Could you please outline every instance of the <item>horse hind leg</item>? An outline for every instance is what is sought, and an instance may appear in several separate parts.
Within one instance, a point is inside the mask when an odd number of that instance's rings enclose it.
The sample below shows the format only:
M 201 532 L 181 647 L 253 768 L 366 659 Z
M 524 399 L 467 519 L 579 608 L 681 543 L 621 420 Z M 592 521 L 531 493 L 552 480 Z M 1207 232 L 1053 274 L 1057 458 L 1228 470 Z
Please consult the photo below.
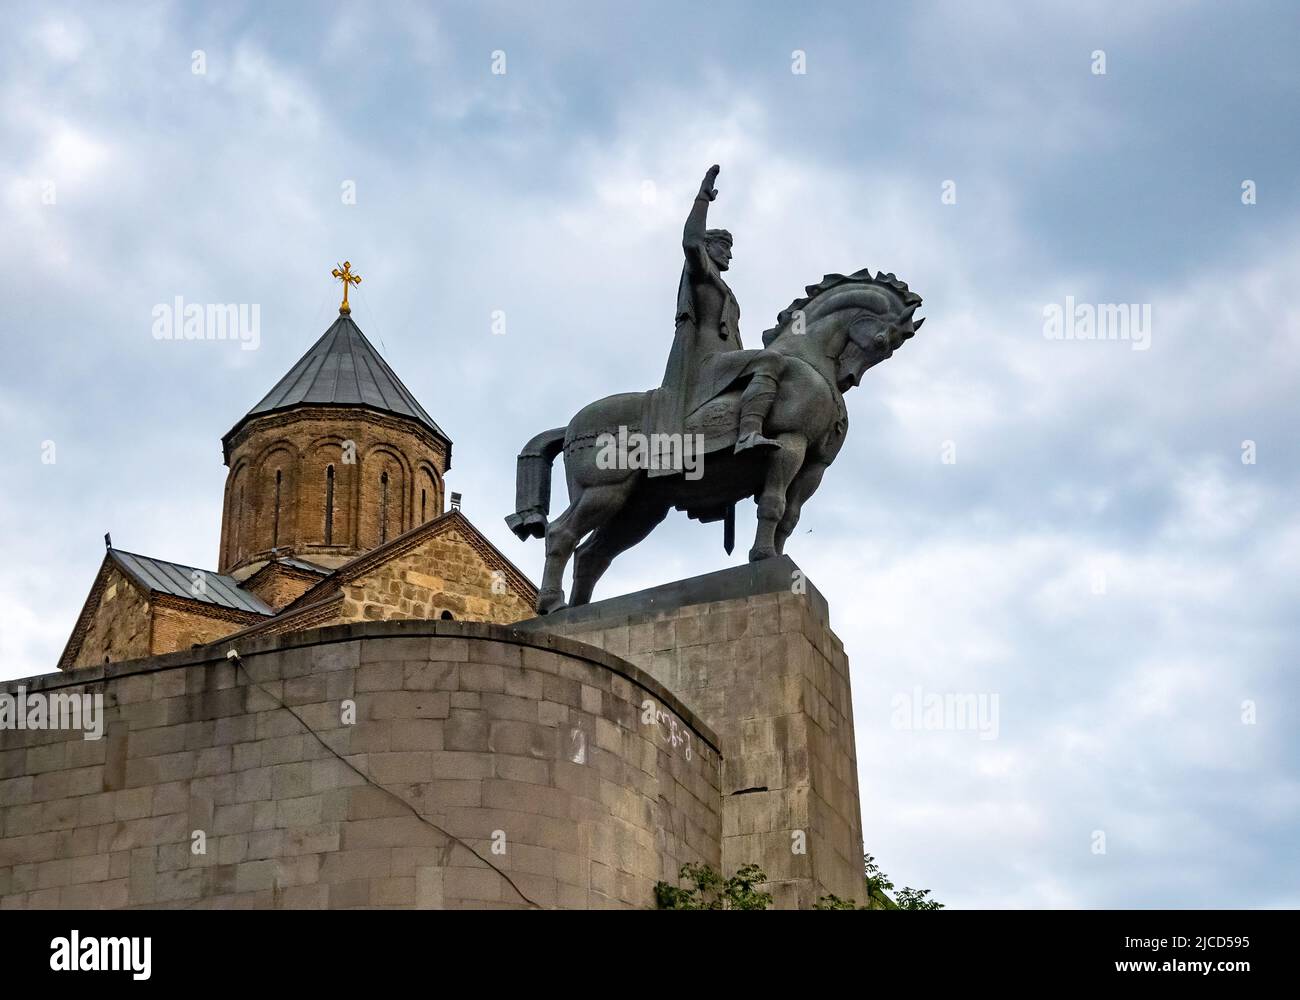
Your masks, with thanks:
M 596 530 L 617 513 L 629 495 L 635 477 L 629 476 L 627 480 L 617 483 L 590 486 L 580 490 L 562 515 L 548 525 L 546 533 L 546 557 L 542 583 L 537 600 L 538 614 L 545 614 L 565 608 L 563 585 L 564 571 L 578 544 L 588 534 Z
M 776 537 L 777 527 L 786 513 L 787 492 L 803 463 L 807 446 L 807 440 L 798 434 L 784 433 L 776 437 L 780 447 L 769 457 L 764 486 L 758 497 L 758 518 L 755 542 L 748 556 L 751 562 L 773 557 L 778 553 Z
M 785 511 L 777 525 L 775 536 L 775 548 L 778 555 L 784 551 L 784 545 L 798 523 L 803 505 L 817 489 L 827 466 L 826 462 L 819 460 L 807 460 L 791 484 L 787 493 Z
M 666 505 L 653 505 L 640 504 L 622 510 L 594 532 L 576 551 L 571 604 L 575 606 L 589 603 L 595 585 L 607 570 L 615 557 L 642 541 L 666 516 L 670 507 Z

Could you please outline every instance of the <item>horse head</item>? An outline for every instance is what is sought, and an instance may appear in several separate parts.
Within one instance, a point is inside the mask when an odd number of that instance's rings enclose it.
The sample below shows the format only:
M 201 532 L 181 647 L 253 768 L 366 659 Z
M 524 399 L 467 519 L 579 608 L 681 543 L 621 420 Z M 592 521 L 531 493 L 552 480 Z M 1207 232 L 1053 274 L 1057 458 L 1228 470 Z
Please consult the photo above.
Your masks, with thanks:
M 835 362 L 835 381 L 841 393 L 859 384 L 865 371 L 886 359 L 919 330 L 925 319 L 913 318 L 923 299 L 894 275 L 879 272 L 873 277 L 867 268 L 850 275 L 828 274 L 820 282 L 805 289 L 806 294 L 780 313 L 776 325 L 763 333 L 764 346 L 769 346 L 786 334 L 807 334 L 817 343 L 820 352 Z

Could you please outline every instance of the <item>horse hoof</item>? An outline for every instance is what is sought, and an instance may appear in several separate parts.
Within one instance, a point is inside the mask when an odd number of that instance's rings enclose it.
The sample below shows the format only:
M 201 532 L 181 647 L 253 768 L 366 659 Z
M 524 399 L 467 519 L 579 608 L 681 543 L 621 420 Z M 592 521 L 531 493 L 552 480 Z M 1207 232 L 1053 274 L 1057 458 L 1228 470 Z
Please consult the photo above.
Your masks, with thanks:
M 562 591 L 541 591 L 538 597 L 536 608 L 538 615 L 546 615 L 563 609 L 567 606 L 564 601 L 564 595 Z
M 750 562 L 757 562 L 769 558 L 774 558 L 777 554 L 774 548 L 761 548 L 755 547 L 750 550 L 748 558 Z

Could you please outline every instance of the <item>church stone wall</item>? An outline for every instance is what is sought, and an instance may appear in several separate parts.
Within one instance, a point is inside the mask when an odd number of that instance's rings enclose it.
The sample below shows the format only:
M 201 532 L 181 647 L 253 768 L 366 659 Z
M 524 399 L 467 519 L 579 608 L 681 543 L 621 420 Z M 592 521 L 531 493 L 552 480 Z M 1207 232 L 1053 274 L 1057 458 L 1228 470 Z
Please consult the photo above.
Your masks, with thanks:
M 106 558 L 89 597 L 90 607 L 88 616 L 79 619 L 64 655 L 59 658 L 60 669 L 78 669 L 180 650 L 219 639 L 258 621 L 262 616 L 168 595 L 148 594 Z
M 245 641 L 240 647 L 243 667 L 208 649 L 0 684 L 0 693 L 93 692 L 105 696 L 105 738 L 85 741 L 80 732 L 0 730 L 0 908 L 71 907 L 441 908 L 652 907 L 654 881 L 673 878 L 686 860 L 720 864 L 719 758 L 712 733 L 656 681 L 619 657 L 568 640 L 477 623 L 396 622 L 337 627 Z
M 486 621 L 507 624 L 533 616 L 533 606 L 508 585 L 502 575 L 495 575 L 469 542 L 458 531 L 450 530 L 429 539 L 411 551 L 383 562 L 354 582 L 344 586 L 344 600 L 341 610 L 344 620 L 382 620 L 406 618 L 441 618 L 445 611 L 457 620 Z
M 150 655 L 151 614 L 148 600 L 119 569 L 110 565 L 105 571 L 97 598 L 92 594 L 96 607 L 73 664 L 76 668 Z

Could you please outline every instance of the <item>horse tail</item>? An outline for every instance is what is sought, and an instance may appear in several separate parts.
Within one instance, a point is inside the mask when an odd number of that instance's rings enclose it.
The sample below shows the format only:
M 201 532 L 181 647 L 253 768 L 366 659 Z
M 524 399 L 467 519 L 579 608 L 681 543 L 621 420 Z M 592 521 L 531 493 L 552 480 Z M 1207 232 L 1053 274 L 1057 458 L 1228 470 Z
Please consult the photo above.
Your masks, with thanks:
M 517 459 L 516 494 L 517 512 L 505 518 L 507 525 L 517 537 L 525 541 L 530 537 L 543 538 L 547 529 L 551 490 L 552 466 L 555 458 L 563 448 L 567 427 L 561 427 L 539 433 L 526 444 Z

